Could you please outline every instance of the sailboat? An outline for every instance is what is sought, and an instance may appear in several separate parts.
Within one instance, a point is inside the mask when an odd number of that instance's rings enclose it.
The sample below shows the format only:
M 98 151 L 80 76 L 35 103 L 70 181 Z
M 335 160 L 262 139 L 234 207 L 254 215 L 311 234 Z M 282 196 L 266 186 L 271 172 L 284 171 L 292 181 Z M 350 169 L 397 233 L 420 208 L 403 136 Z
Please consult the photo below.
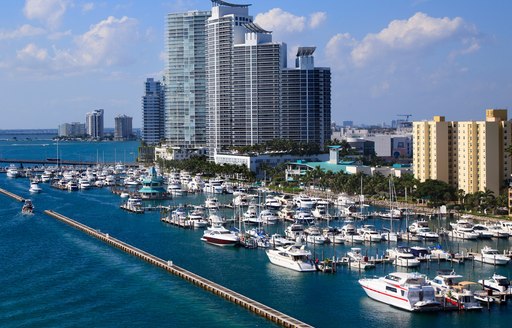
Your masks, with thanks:
M 396 242 L 401 240 L 401 236 L 397 233 L 393 231 L 394 217 L 396 208 L 394 208 L 394 202 L 396 199 L 396 194 L 394 185 L 392 177 L 390 175 L 389 182 L 389 192 L 390 208 L 389 212 L 390 216 L 390 227 L 389 231 L 382 233 L 382 237 L 385 241 L 392 242 Z
M 361 176 L 360 185 L 359 205 L 359 213 L 354 213 L 352 216 L 362 220 L 367 218 L 368 216 L 368 214 L 364 212 L 365 203 L 364 205 L 365 199 L 365 197 L 363 193 L 363 176 Z

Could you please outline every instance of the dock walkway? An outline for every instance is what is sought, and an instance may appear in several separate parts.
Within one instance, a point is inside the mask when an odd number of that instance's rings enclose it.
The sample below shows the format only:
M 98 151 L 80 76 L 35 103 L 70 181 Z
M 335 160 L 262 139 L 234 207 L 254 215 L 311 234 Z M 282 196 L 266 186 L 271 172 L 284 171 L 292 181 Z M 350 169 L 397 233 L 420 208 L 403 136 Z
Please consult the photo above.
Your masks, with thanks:
M 307 324 L 254 300 L 200 276 L 173 264 L 172 261 L 165 261 L 153 255 L 110 236 L 108 233 L 101 233 L 83 224 L 69 218 L 52 210 L 44 210 L 45 214 L 63 222 L 100 240 L 127 253 L 142 259 L 179 277 L 210 292 L 247 309 L 254 313 L 282 326 L 287 327 L 313 327 Z
M 1 188 L 0 189 L 0 193 L 10 197 L 20 202 L 23 202 L 25 200 L 24 198 L 13 193 L 8 191 Z

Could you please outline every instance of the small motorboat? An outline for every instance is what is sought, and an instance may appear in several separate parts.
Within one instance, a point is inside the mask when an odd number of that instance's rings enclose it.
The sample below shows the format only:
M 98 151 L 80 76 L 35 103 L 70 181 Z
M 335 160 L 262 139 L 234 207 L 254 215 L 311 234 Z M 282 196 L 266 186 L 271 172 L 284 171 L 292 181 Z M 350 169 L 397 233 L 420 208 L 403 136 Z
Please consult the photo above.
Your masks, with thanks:
M 34 206 L 31 200 L 29 199 L 25 199 L 24 204 L 21 211 L 23 215 L 29 215 L 33 214 L 34 208 Z

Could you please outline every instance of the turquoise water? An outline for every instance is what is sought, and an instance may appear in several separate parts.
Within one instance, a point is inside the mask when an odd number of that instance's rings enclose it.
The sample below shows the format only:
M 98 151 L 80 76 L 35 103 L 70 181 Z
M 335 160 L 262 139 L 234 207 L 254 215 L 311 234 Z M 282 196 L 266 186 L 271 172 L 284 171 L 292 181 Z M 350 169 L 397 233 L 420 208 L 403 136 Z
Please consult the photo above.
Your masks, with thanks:
M 90 326 L 113 327 L 153 327 L 157 326 L 180 327 L 267 327 L 273 324 L 243 309 L 131 256 L 111 247 L 43 214 L 44 209 L 54 210 L 165 259 L 173 260 L 176 264 L 317 327 L 363 326 L 394 327 L 430 327 L 437 326 L 464 327 L 504 327 L 512 318 L 510 304 L 496 306 L 478 313 L 449 313 L 415 314 L 396 309 L 369 299 L 356 282 L 363 274 L 343 267 L 334 275 L 318 273 L 302 274 L 271 265 L 262 249 L 227 249 L 205 244 L 199 240 L 203 231 L 185 230 L 159 222 L 159 213 L 149 212 L 143 215 L 131 214 L 118 209 L 121 199 L 103 188 L 71 193 L 52 189 L 47 185 L 43 185 L 44 192 L 33 196 L 28 193 L 29 182 L 25 179 L 7 179 L 5 174 L 0 174 L 0 187 L 25 197 L 31 197 L 36 207 L 35 216 L 20 215 L 21 204 L 0 194 L 0 252 L 2 260 L 0 279 L 0 326 L 5 327 L 77 327 Z M 454 269 L 472 281 L 492 275 L 494 271 L 512 277 L 511 265 L 499 268 L 477 263 L 468 262 L 462 265 L 454 264 Z M 81 154 L 110 153 L 127 145 L 123 143 L 69 143 L 68 153 Z M 7 142 L 0 142 L 0 153 L 11 153 L 15 149 L 16 156 L 45 156 L 45 146 L 14 146 Z M 500 249 L 511 247 L 507 241 L 451 243 L 445 240 L 443 247 L 455 250 L 476 249 L 490 243 Z M 351 246 L 319 247 L 314 249 L 318 256 L 343 256 Z M 419 271 L 433 277 L 438 268 L 451 268 L 449 263 L 422 265 Z M 190 195 L 172 201 L 176 203 L 201 203 L 205 195 Z M 387 244 L 363 246 L 369 255 L 382 254 Z M 379 276 L 396 270 L 388 264 L 366 274 Z M 388 226 L 390 221 L 370 220 L 372 224 Z M 447 225 L 446 219 L 435 219 L 436 225 Z M 226 203 L 230 198 L 226 196 L 219 200 Z M 272 229 L 282 231 L 284 226 L 277 226 Z

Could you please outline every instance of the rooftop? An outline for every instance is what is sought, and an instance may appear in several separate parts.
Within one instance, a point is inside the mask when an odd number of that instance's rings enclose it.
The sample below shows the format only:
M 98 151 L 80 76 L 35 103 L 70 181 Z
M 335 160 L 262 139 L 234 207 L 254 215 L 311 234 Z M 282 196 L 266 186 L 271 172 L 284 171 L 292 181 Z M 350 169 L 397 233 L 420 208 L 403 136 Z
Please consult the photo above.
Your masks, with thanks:
M 250 6 L 252 4 L 237 4 L 229 3 L 225 1 L 221 0 L 211 0 L 213 6 L 219 6 L 236 7 L 245 7 L 245 8 Z

